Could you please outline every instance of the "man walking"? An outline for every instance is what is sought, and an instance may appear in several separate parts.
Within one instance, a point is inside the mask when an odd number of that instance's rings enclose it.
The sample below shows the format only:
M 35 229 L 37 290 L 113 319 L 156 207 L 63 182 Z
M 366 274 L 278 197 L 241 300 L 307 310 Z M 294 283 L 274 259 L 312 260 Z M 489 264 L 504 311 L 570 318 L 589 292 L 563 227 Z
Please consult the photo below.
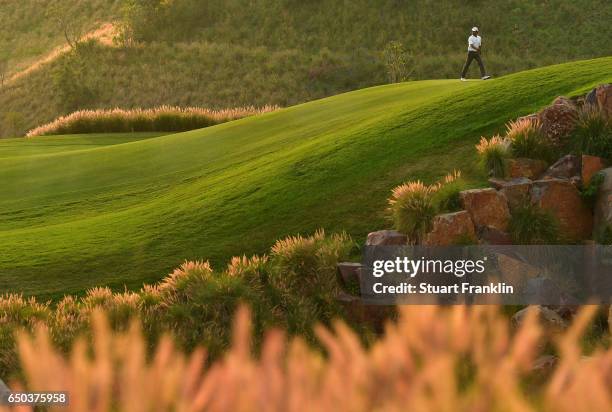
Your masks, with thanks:
M 478 27 L 473 27 L 471 36 L 468 39 L 468 55 L 461 74 L 461 81 L 466 81 L 467 72 L 473 60 L 476 60 L 479 66 L 481 74 L 481 80 L 488 80 L 491 76 L 487 75 L 480 53 L 482 40 L 479 35 L 479 31 Z

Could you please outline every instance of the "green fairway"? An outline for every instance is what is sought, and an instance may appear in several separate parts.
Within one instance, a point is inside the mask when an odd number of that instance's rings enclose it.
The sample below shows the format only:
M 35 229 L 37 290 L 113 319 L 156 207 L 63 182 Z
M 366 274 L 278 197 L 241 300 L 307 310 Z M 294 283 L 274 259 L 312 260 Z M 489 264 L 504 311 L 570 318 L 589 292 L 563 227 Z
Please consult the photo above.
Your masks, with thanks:
M 119 145 L 116 137 L 107 137 L 99 147 L 91 136 L 0 141 L 0 290 L 53 298 L 99 285 L 131 288 L 160 278 L 186 259 L 209 259 L 218 267 L 234 254 L 262 252 L 281 236 L 323 228 L 330 230 L 346 230 L 359 241 L 369 231 L 388 226 L 384 214 L 389 189 L 405 180 L 419 178 L 430 181 L 455 168 L 462 169 L 472 183 L 486 180 L 474 167 L 474 145 L 481 135 L 501 131 L 507 120 L 531 112 L 550 102 L 555 96 L 581 93 L 600 83 L 612 81 L 612 58 L 603 58 L 528 71 L 485 82 L 425 81 L 371 88 L 201 130 L 146 139 L 141 136 Z M 95 145 L 74 151 L 77 142 Z
M 149 138 L 161 136 L 169 133 L 132 133 L 128 134 L 117 133 L 115 134 L 94 134 L 82 135 L 48 136 L 43 140 L 31 138 L 30 139 L 18 138 L 0 140 L 0 159 L 5 159 L 11 157 L 27 157 L 37 155 L 47 155 L 53 153 L 60 153 L 79 150 L 84 150 L 141 140 Z

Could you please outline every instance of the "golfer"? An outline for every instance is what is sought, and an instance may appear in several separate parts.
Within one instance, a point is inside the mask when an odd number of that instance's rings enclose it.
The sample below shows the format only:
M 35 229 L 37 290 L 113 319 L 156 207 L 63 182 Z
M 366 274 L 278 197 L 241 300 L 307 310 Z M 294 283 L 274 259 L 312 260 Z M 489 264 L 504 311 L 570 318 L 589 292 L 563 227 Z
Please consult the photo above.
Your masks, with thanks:
M 482 40 L 480 35 L 479 37 L 479 31 L 478 27 L 472 27 L 472 33 L 468 39 L 468 55 L 461 74 L 461 81 L 466 81 L 467 72 L 473 60 L 476 60 L 479 66 L 481 74 L 481 80 L 488 80 L 491 76 L 487 75 L 481 56 L 481 48 Z

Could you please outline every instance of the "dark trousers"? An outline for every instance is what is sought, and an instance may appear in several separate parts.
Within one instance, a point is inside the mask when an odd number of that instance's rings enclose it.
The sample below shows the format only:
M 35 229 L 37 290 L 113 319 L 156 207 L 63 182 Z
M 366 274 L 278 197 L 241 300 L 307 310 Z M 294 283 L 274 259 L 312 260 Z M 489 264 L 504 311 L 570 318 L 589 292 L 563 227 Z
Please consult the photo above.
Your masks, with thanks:
M 467 72 L 473 60 L 476 60 L 478 64 L 480 69 L 481 77 L 487 76 L 486 75 L 486 71 L 479 52 L 471 51 L 469 51 L 467 57 L 466 61 L 463 68 L 461 76 L 462 78 L 466 78 Z

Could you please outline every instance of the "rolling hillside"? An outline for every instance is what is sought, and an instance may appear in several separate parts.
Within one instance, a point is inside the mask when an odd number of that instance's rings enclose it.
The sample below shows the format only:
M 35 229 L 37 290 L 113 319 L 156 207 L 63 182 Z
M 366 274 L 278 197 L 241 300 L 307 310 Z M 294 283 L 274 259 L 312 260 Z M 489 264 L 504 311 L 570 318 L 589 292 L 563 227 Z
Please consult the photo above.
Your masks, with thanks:
M 401 41 L 406 51 L 406 73 L 411 80 L 457 78 L 464 60 L 468 30 L 475 24 L 481 26 L 484 42 L 484 57 L 489 71 L 496 76 L 557 63 L 612 55 L 612 41 L 609 26 L 612 16 L 612 2 L 605 0 L 492 1 L 360 0 L 345 2 L 330 0 L 303 2 L 280 0 L 174 0 L 50 1 L 40 8 L 41 0 L 4 0 L 0 9 L 0 66 L 7 60 L 11 76 L 34 64 L 37 70 L 29 71 L 0 89 L 0 137 L 19 137 L 29 129 L 77 109 L 171 105 L 219 108 L 266 104 L 289 106 L 344 92 L 389 82 L 384 51 L 390 41 Z M 55 53 L 65 42 L 52 6 L 63 5 L 62 13 L 79 31 L 91 33 L 106 23 L 116 23 L 117 27 L 130 26 L 135 41 L 128 46 L 121 43 L 90 44 L 72 53 Z M 125 5 L 133 6 L 131 15 L 122 13 Z
M 15 139 L 0 141 L 0 178 L 3 194 L 0 198 L 0 290 L 49 297 L 81 292 L 88 287 L 105 284 L 118 288 L 140 286 L 142 282 L 158 279 L 185 259 L 209 259 L 219 267 L 232 255 L 265 251 L 275 239 L 288 234 L 311 232 L 320 227 L 330 230 L 346 230 L 360 241 L 369 230 L 387 226 L 384 211 L 390 188 L 407 179 L 421 178 L 429 181 L 454 168 L 462 169 L 470 181 L 478 184 L 486 178 L 470 166 L 475 156 L 473 146 L 482 134 L 501 130 L 508 119 L 530 112 L 550 102 L 555 96 L 582 93 L 597 84 L 612 81 L 612 57 L 531 70 L 490 81 L 461 83 L 455 80 L 424 81 L 370 88 L 296 106 L 273 113 L 191 132 L 154 137 L 138 136 L 124 143 L 114 136 L 104 137 L 99 146 L 86 146 L 97 140 L 91 137 L 39 138 L 32 140 Z M 80 140 L 84 147 L 75 150 Z

